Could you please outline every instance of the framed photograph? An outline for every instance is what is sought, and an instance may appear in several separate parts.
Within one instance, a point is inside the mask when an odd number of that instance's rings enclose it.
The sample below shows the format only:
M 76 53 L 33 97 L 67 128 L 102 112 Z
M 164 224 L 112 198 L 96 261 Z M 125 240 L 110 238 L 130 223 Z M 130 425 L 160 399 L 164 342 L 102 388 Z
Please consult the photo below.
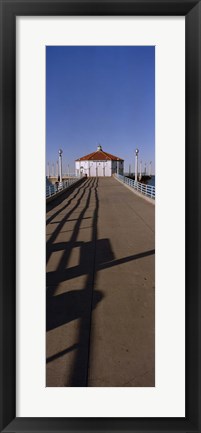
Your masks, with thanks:
M 136 431 L 200 432 L 200 256 L 200 43 L 201 9 L 200 2 L 122 2 L 14 1 L 0 0 L 2 33 L 1 56 L 1 290 L 1 431 Z

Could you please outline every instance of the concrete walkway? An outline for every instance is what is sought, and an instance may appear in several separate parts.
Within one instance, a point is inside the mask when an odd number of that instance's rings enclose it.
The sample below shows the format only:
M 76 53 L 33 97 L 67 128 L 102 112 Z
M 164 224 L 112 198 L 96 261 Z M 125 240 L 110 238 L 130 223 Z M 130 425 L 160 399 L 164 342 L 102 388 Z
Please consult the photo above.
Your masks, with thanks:
M 46 385 L 54 387 L 60 386 L 121 387 L 149 387 L 155 385 L 155 365 L 154 356 L 155 352 L 154 315 L 155 298 L 154 287 L 154 261 L 155 235 L 154 231 L 155 207 L 126 188 L 113 178 L 90 178 L 47 207 L 47 335 L 46 339 L 47 373 Z

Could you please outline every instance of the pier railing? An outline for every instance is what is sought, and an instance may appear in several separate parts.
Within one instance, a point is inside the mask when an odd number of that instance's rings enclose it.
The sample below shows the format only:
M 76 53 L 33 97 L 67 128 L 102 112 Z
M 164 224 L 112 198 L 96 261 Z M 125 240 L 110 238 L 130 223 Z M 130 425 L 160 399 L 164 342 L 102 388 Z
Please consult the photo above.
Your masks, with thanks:
M 128 178 L 128 177 L 117 174 L 115 174 L 115 176 L 117 179 L 131 187 L 140 193 L 144 194 L 144 195 L 149 197 L 153 199 L 155 199 L 155 186 L 150 185 L 141 183 L 132 179 Z
M 81 179 L 78 177 L 73 177 L 75 178 L 70 178 L 62 182 L 58 182 L 54 184 L 46 186 L 46 198 L 47 198 L 56 194 L 61 191 L 65 189 L 67 189 L 73 184 L 79 181 Z

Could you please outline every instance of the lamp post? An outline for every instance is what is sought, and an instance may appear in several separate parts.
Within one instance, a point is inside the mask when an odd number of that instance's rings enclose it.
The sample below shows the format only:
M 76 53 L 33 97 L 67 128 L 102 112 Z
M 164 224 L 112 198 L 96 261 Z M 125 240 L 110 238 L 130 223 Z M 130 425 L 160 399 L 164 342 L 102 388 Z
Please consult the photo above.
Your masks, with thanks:
M 47 173 L 49 179 L 50 177 L 50 165 L 48 161 L 47 166 Z
M 55 172 L 54 163 L 52 163 L 52 177 L 55 177 Z
M 62 149 L 59 149 L 59 172 L 60 182 L 60 186 L 62 186 L 62 153 L 63 153 Z
M 59 170 L 58 163 L 58 159 L 56 162 L 56 175 L 58 181 L 59 175 Z
M 140 169 L 139 180 L 143 179 L 142 178 L 142 160 L 140 160 Z
M 151 171 L 152 165 L 152 161 L 150 161 L 149 168 L 149 175 L 151 178 L 151 174 L 152 170 Z
M 145 168 L 144 173 L 146 177 L 146 161 L 145 163 Z
M 139 150 L 140 149 L 136 148 L 135 153 L 135 180 L 137 183 L 138 169 L 138 156 Z

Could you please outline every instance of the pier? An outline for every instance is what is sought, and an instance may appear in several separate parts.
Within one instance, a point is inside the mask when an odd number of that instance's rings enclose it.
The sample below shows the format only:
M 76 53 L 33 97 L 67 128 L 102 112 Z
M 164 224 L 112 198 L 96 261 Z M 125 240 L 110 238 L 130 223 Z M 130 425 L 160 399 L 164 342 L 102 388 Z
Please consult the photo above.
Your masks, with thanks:
M 66 387 L 70 386 L 81 387 L 155 387 L 155 314 L 154 310 L 155 302 L 155 208 L 153 204 L 134 193 L 113 177 L 109 178 L 105 177 L 99 178 L 82 178 L 81 183 L 75 185 L 53 201 L 47 204 L 47 262 L 46 275 L 47 291 L 46 314 L 47 324 L 46 347 L 46 386 L 55 387 Z

